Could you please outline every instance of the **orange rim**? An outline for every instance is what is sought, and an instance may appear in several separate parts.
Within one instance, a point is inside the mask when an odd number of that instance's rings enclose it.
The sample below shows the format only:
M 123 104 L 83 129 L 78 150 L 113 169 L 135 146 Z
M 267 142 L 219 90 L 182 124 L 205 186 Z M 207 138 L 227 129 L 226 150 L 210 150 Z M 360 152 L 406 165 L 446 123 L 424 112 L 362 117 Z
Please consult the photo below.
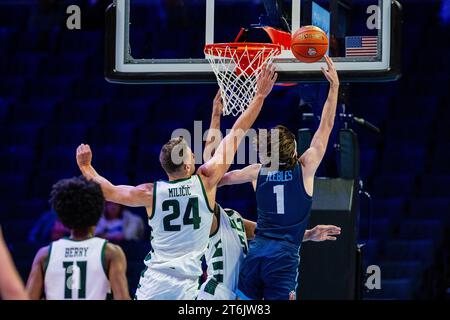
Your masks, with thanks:
M 215 55 L 212 53 L 220 51 L 223 57 L 232 58 L 233 53 L 241 53 L 246 51 L 250 53 L 251 55 L 263 51 L 271 52 L 275 51 L 275 55 L 281 54 L 281 45 L 277 44 L 266 43 L 234 42 L 228 43 L 221 43 L 209 44 L 205 46 L 204 51 L 205 54 Z

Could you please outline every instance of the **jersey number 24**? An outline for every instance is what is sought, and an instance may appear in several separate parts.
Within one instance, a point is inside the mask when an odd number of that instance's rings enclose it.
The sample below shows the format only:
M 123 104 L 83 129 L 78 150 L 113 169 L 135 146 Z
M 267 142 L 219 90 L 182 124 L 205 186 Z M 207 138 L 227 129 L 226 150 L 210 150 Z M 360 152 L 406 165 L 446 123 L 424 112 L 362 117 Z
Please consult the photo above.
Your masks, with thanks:
M 180 231 L 182 225 L 178 224 L 172 224 L 172 221 L 180 217 L 180 202 L 174 199 L 165 200 L 162 204 L 162 212 L 172 212 L 167 215 L 163 218 L 164 231 Z M 183 225 L 193 225 L 193 229 L 199 229 L 200 227 L 201 218 L 199 214 L 198 198 L 196 197 L 189 198 L 189 199 L 184 212 L 183 219 Z

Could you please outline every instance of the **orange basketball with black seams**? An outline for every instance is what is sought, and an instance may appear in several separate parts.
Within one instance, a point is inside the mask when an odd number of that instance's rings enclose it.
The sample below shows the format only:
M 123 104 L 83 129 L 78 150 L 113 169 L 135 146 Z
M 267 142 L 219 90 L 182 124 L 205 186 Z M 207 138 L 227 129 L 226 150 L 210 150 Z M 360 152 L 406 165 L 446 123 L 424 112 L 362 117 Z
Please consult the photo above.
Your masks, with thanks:
M 326 53 L 328 49 L 328 38 L 325 32 L 321 29 L 317 27 L 313 26 L 304 26 L 296 31 L 292 37 L 291 46 L 291 50 L 294 55 L 299 61 L 307 63 L 312 63 L 321 60 Z

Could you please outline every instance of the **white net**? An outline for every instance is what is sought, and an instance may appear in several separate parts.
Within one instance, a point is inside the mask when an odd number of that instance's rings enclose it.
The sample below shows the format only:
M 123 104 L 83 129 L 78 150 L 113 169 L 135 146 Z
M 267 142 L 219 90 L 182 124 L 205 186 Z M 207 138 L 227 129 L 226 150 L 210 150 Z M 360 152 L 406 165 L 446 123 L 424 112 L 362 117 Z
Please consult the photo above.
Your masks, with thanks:
M 252 100 L 257 90 L 257 79 L 262 69 L 268 62 L 272 62 L 275 56 L 280 53 L 280 47 L 272 44 L 244 45 L 229 44 L 230 45 L 213 45 L 205 47 L 205 54 L 212 67 L 217 79 L 221 92 L 224 108 L 224 115 L 230 115 L 237 116 L 247 108 Z

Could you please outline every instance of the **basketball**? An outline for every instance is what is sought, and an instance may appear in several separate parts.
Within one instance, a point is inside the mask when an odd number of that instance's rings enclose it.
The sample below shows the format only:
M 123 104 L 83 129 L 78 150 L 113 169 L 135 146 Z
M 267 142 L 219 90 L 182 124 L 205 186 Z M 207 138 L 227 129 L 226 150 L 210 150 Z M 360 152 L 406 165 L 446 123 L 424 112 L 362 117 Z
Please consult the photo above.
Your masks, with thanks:
M 328 38 L 325 32 L 321 29 L 317 27 L 313 26 L 304 26 L 296 31 L 292 37 L 291 46 L 291 50 L 294 55 L 299 61 L 307 63 L 311 63 L 319 61 L 324 56 L 328 49 Z

